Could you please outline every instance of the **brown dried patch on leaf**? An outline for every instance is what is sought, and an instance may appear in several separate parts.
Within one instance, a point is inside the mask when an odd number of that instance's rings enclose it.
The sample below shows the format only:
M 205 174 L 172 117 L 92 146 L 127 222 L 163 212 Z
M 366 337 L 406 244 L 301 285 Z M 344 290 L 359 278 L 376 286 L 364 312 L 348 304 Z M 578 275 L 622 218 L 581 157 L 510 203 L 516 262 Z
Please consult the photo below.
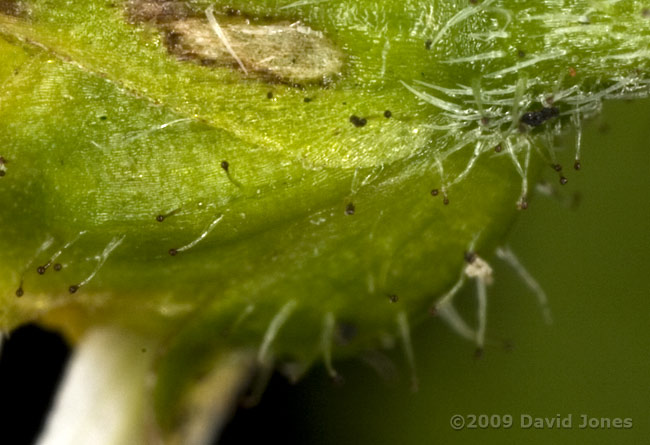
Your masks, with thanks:
M 128 3 L 127 12 L 128 20 L 132 23 L 149 23 L 160 29 L 169 52 L 181 60 L 191 60 L 205 66 L 216 66 L 238 69 L 247 74 L 255 74 L 261 77 L 294 84 L 315 83 L 325 83 L 339 76 L 343 67 L 343 56 L 339 49 L 322 33 L 303 24 L 271 20 L 259 21 L 254 18 L 233 14 L 213 15 L 212 11 L 193 11 L 186 2 L 159 0 L 132 0 Z M 209 23 L 208 14 L 218 23 Z
M 23 18 L 29 16 L 29 9 L 25 2 L 18 0 L 0 0 L 0 14 Z
M 162 24 L 169 23 L 187 18 L 195 15 L 186 2 L 170 0 L 131 0 L 127 2 L 126 9 L 127 16 L 130 23 L 143 23 Z

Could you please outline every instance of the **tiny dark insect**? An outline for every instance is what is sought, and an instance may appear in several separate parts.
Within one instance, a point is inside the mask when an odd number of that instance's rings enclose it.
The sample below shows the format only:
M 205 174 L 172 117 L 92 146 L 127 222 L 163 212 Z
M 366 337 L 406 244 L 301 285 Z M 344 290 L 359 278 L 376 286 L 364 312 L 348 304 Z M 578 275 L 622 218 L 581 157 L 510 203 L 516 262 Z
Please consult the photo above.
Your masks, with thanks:
M 345 212 L 346 215 L 354 215 L 355 211 L 355 206 L 353 203 L 349 203 L 346 207 Z
M 554 107 L 545 107 L 540 110 L 524 113 L 524 114 L 519 121 L 532 127 L 536 127 L 542 124 L 548 120 L 558 116 L 559 112 L 558 108 Z
M 436 196 L 438 196 L 439 192 L 439 190 L 438 189 L 434 189 L 431 191 L 431 195 L 435 197 Z
M 367 122 L 366 118 L 361 118 L 355 115 L 351 115 L 349 119 L 352 124 L 356 127 L 361 127 L 365 126 Z

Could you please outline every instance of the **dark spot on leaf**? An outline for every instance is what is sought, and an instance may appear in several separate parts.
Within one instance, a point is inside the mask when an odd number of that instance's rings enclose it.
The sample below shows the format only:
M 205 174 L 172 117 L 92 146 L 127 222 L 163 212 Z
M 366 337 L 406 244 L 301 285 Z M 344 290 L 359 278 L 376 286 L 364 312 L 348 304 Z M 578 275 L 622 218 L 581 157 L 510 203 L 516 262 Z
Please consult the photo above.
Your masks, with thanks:
M 303 100 L 303 102 L 308 103 L 312 101 L 312 99 L 308 97 L 305 97 Z
M 56 263 L 53 267 L 54 270 L 58 272 L 59 271 L 62 269 L 62 265 L 60 263 Z
M 348 215 L 354 215 L 355 213 L 355 205 L 352 203 L 348 203 L 345 210 L 345 214 Z
M 161 222 L 163 222 L 165 219 L 165 215 L 159 214 L 161 215 L 156 216 L 156 221 Z
M 448 197 L 445 196 L 443 200 L 443 204 L 445 205 L 449 205 L 450 201 L 449 201 Z
M 524 58 L 526 56 L 526 52 L 520 49 L 517 52 L 517 56 L 520 58 Z
M 389 110 L 385 110 L 384 113 L 384 117 L 387 118 L 387 119 L 392 117 L 392 112 Z
M 439 195 L 439 191 L 438 189 L 435 189 L 431 190 L 431 195 L 434 196 L 434 197 Z
M 562 170 L 562 166 L 559 164 L 553 164 L 552 167 L 556 172 L 560 172 Z
M 581 168 L 581 164 L 580 160 L 576 160 L 574 163 L 574 169 L 576 170 L 580 170 Z
M 6 175 L 6 171 L 4 170 L 0 170 L 0 177 L 4 177 Z
M 500 153 L 502 150 L 502 146 L 500 143 L 496 145 L 494 149 L 496 153 Z
M 225 160 L 221 162 L 221 167 L 224 171 L 228 172 L 229 170 L 229 163 Z
M 548 120 L 558 116 L 560 111 L 555 107 L 545 107 L 540 110 L 524 113 L 524 114 L 519 121 L 532 127 L 539 126 Z
M 367 122 L 366 118 L 361 118 L 355 115 L 351 115 L 353 116 L 350 116 L 349 121 L 356 127 L 361 127 L 365 126 Z
M 433 43 L 434 42 L 430 39 L 429 39 L 425 41 L 425 45 L 424 45 L 426 50 L 430 50 Z
M 37 273 L 41 275 L 43 275 L 45 273 L 46 269 L 46 267 L 44 266 L 39 266 L 37 269 Z
M 267 99 L 272 99 L 273 97 L 273 92 L 269 91 L 267 94 Z
M 107 120 L 107 116 L 100 116 L 99 119 L 103 121 Z
M 28 16 L 29 10 L 25 3 L 25 2 L 17 0 L 0 0 L 0 14 L 24 18 Z
M 24 291 L 21 286 L 15 291 L 15 295 L 18 297 L 22 297 L 24 295 Z
M 336 333 L 335 337 L 338 343 L 344 345 L 350 343 L 358 334 L 358 329 L 356 325 L 350 322 L 338 321 L 336 328 Z
M 398 296 L 394 294 L 390 294 L 388 297 L 391 302 L 394 303 L 398 302 L 399 298 Z
M 561 185 L 564 185 L 568 183 L 568 179 L 566 177 L 562 176 L 561 176 L 559 181 Z

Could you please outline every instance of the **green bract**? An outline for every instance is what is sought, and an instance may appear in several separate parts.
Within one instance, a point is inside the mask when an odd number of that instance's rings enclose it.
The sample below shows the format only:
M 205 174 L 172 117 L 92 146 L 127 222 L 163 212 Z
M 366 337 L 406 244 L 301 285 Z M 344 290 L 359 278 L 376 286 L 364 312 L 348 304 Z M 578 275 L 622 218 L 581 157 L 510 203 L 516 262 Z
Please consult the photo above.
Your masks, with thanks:
M 471 1 L 243 1 L 232 3 L 197 1 L 0 1 L 0 153 L 2 157 L 0 185 L 0 329 L 9 330 L 31 319 L 57 327 L 75 339 L 94 326 L 108 325 L 136 333 L 155 345 L 158 419 L 164 431 L 175 428 L 174 406 L 194 377 L 230 351 L 254 351 L 262 365 L 274 357 L 293 366 L 296 376 L 321 356 L 341 356 L 377 347 L 399 333 L 408 344 L 407 320 L 423 320 L 431 303 L 450 289 L 462 272 L 469 249 L 487 256 L 501 242 L 518 209 L 527 207 L 529 190 L 542 163 L 554 164 L 553 137 L 599 110 L 603 98 L 647 96 L 650 73 L 650 20 L 642 1 L 550 0 L 535 2 L 497 0 Z M 575 168 L 581 167 L 579 138 Z

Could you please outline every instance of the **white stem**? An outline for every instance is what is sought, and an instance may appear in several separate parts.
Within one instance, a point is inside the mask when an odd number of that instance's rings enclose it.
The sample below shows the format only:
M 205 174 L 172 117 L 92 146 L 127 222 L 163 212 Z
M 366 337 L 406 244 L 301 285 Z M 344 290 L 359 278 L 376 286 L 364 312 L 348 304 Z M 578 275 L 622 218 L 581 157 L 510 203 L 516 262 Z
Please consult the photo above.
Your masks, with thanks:
M 77 347 L 67 369 L 44 429 L 37 443 L 39 445 L 98 445 L 139 444 L 145 442 L 145 409 L 146 389 L 145 380 L 150 368 L 152 354 L 142 348 L 149 346 L 141 340 L 123 332 L 106 328 L 98 328 L 89 332 Z

